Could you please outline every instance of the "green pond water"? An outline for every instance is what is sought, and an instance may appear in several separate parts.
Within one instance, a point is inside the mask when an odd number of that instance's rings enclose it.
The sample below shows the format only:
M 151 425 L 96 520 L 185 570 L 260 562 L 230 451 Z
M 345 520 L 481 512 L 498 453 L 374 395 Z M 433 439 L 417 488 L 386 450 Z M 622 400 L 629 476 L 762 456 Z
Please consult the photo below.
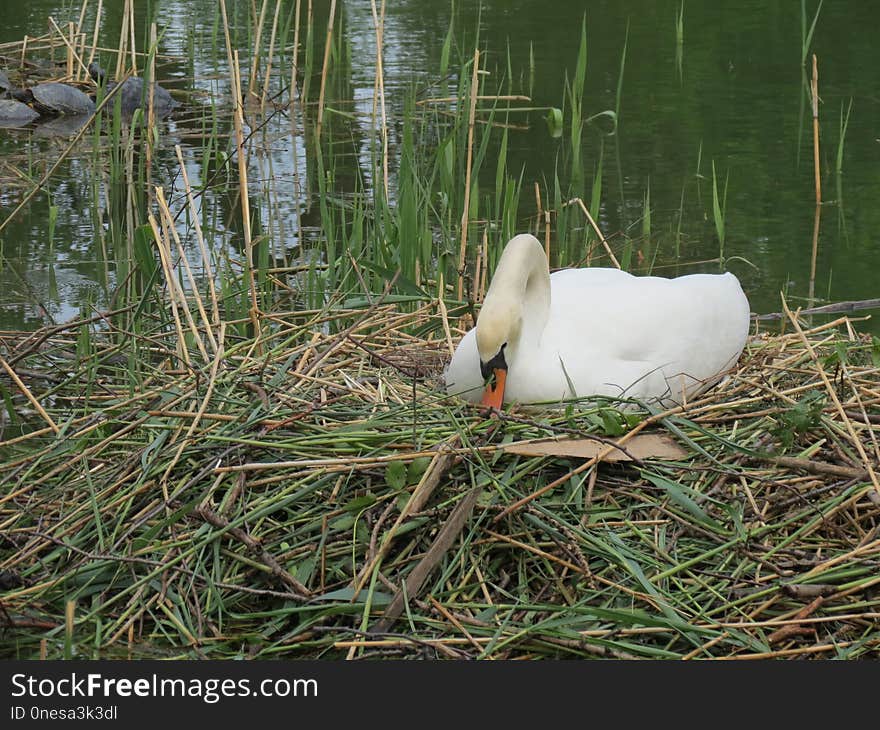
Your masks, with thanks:
M 589 195 L 600 145 L 604 145 L 601 209 L 593 214 L 610 242 L 632 241 L 634 269 L 666 275 L 718 270 L 719 243 L 713 218 L 712 164 L 722 191 L 726 180 L 725 267 L 740 276 L 755 313 L 780 311 L 783 291 L 792 307 L 880 297 L 877 273 L 880 262 L 880 104 L 875 47 L 880 5 L 840 0 L 823 4 L 808 52 L 818 54 L 819 69 L 822 206 L 814 277 L 811 273 L 815 213 L 812 120 L 807 92 L 810 60 L 803 64 L 801 3 L 795 2 L 637 2 L 574 2 L 482 1 L 401 0 L 386 3 L 385 78 L 392 166 L 403 132 L 400 121 L 407 88 L 424 97 L 436 91 L 443 44 L 454 11 L 456 52 L 466 57 L 478 43 L 489 69 L 510 71 L 512 86 L 540 110 L 518 114 L 509 135 L 509 170 L 522 171 L 521 230 L 533 227 L 535 181 L 546 186 L 562 166 L 564 138 L 549 134 L 544 107 L 565 107 L 565 82 L 574 73 L 584 16 L 588 43 L 584 116 L 617 108 L 621 61 L 625 50 L 616 135 L 610 135 L 607 115 L 584 127 L 583 169 Z M 0 234 L 0 330 L 35 328 L 108 305 L 116 275 L 101 253 L 104 223 L 93 204 L 104 183 L 94 160 L 94 143 L 89 136 Z M 212 178 L 204 160 L 205 120 L 219 118 L 219 132 L 229 134 L 230 120 L 211 111 L 229 107 L 229 75 L 215 1 L 159 0 L 137 3 L 137 44 L 142 47 L 148 16 L 157 22 L 162 34 L 160 80 L 184 99 L 184 106 L 164 124 L 152 180 L 180 194 L 174 144 L 180 145 L 193 186 Z M 275 246 L 296 253 L 300 235 L 318 235 L 315 196 L 304 199 L 294 175 L 306 167 L 305 143 L 282 112 L 260 129 L 264 142 L 249 162 L 258 228 Z M 327 104 L 350 114 L 349 140 L 353 151 L 336 178 L 364 178 L 375 77 L 375 34 L 369 1 L 339 2 L 337 21 L 350 62 L 333 67 L 346 77 L 329 85 Z M 70 142 L 35 128 L 0 131 L 0 222 L 8 217 L 30 188 L 22 178 L 39 179 Z M 65 2 L 0 0 L 0 44 L 45 33 L 50 15 L 61 25 L 78 18 L 79 7 Z M 238 183 L 233 177 L 227 187 L 214 181 L 199 199 L 205 236 L 215 252 L 240 252 L 242 235 L 233 215 Z M 106 2 L 99 45 L 112 49 L 118 43 L 123 2 Z M 229 1 L 234 43 L 248 60 L 247 3 Z M 329 2 L 315 2 L 314 54 L 321 59 Z M 285 105 L 286 80 L 279 74 L 271 89 Z M 838 159 L 842 117 L 851 106 L 842 154 Z M 281 25 L 290 21 L 294 1 L 281 3 Z M 806 2 L 807 29 L 817 4 Z M 17 58 L 6 54 L 0 65 L 14 68 Z M 860 327 L 880 334 L 880 326 L 871 320 Z M 278 69 L 289 76 L 289 58 L 280 59 Z M 491 171 L 481 185 L 491 190 Z M 190 228 L 180 229 L 191 246 Z

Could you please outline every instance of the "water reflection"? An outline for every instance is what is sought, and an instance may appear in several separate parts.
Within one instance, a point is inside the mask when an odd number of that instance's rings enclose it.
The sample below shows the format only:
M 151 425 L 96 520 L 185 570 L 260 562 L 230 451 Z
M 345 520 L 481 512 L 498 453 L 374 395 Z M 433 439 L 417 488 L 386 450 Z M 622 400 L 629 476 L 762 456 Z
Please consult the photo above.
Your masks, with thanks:
M 71 137 L 81 130 L 91 119 L 91 114 L 80 114 L 78 115 L 66 115 L 55 117 L 42 118 L 33 124 L 34 134 L 39 137 Z
M 535 109 L 565 106 L 565 86 L 574 69 L 584 10 L 588 35 L 587 114 L 618 108 L 620 126 L 612 138 L 599 122 L 585 126 L 583 159 L 584 199 L 588 199 L 600 152 L 603 156 L 602 203 L 596 219 L 611 242 L 632 239 L 636 259 L 660 275 L 717 269 L 718 245 L 713 225 L 711 163 L 728 182 L 725 253 L 758 312 L 777 311 L 784 290 L 793 306 L 812 300 L 868 299 L 879 295 L 873 272 L 880 263 L 876 201 L 880 151 L 873 123 L 873 35 L 880 11 L 853 0 L 824 6 L 813 42 L 819 58 L 824 187 L 836 212 L 822 215 L 814 255 L 811 144 L 803 84 L 799 8 L 748 1 L 734 7 L 705 3 L 678 2 L 590 2 L 582 4 L 463 0 L 458 4 L 451 54 L 466 57 L 477 42 L 484 51 L 492 89 L 528 94 Z M 200 192 L 194 202 L 201 229 L 216 257 L 237 256 L 243 245 L 231 117 L 228 65 L 215 0 L 165 0 L 152 5 L 160 30 L 160 81 L 187 98 L 164 125 L 152 175 L 177 211 L 186 203 L 174 145 L 179 145 L 190 184 Z M 2 233 L 3 254 L 10 265 L 0 270 L 0 328 L 36 326 L 47 312 L 60 321 L 76 315 L 87 300 L 99 305 L 113 285 L 113 270 L 99 265 L 108 236 L 103 217 L 93 212 L 97 185 L 107 184 L 91 163 L 96 143 L 88 138 L 33 201 Z M 303 237 L 319 235 L 317 171 L 306 150 L 319 79 L 300 77 L 299 94 L 307 84 L 311 110 L 289 105 L 290 59 L 286 52 L 277 58 L 266 95 L 275 102 L 262 114 L 249 106 L 249 172 L 253 228 L 282 264 L 298 259 Z M 376 100 L 376 34 L 369 2 L 340 2 L 337 22 L 344 40 L 335 52 L 327 96 L 326 133 L 332 141 L 336 191 L 354 190 L 359 179 L 374 188 L 373 158 L 382 152 L 382 111 Z M 440 94 L 457 80 L 437 78 L 452 5 L 422 0 L 387 3 L 383 53 L 390 197 L 394 200 L 396 163 L 403 143 L 402 112 L 407 91 L 414 87 L 420 99 Z M 0 201 L 4 218 L 55 160 L 72 120 L 60 118 L 37 127 L 0 133 L 3 185 Z M 569 169 L 563 138 L 551 137 L 538 110 L 516 118 L 526 129 L 510 133 L 509 166 L 531 191 L 534 181 L 550 190 L 557 171 Z M 67 20 L 68 4 L 41 0 L 25 4 L 0 0 L 4 43 L 43 33 L 47 17 Z M 228 2 L 233 45 L 241 51 L 247 80 L 252 39 L 246 31 L 250 3 Z M 122 3 L 107 3 L 101 29 L 103 47 L 114 47 L 122 27 Z M 315 1 L 313 33 L 302 38 L 320 58 L 329 3 Z M 835 152 L 841 133 L 839 115 L 853 99 L 840 172 L 835 172 Z M 523 196 L 520 217 L 525 229 L 536 208 L 531 196 Z M 194 223 L 189 212 L 178 217 L 181 235 L 192 241 Z M 279 24 L 290 29 L 294 1 L 282 2 Z M 136 3 L 138 29 L 147 28 L 147 4 Z M 49 205 L 58 211 L 50 246 L 47 223 Z M 645 200 L 650 200 L 650 231 L 644 234 Z M 0 64 L 16 62 L 0 50 Z M 495 186 L 491 177 L 481 182 L 484 191 Z M 61 138 L 43 138 L 61 126 Z

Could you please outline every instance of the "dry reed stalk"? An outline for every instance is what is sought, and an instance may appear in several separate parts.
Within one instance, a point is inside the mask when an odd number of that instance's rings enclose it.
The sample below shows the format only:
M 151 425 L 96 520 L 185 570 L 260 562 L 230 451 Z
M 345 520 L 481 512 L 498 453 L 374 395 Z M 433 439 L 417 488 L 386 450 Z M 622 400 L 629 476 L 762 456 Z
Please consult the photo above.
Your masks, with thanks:
M 0 364 L 10 377 L 21 392 L 34 407 L 42 418 L 48 423 L 53 432 L 57 434 L 60 433 L 60 429 L 51 417 L 27 387 L 17 374 L 2 356 L 0 356 Z
M 191 362 L 179 315 L 174 275 L 170 260 L 170 248 L 168 248 L 154 215 L 150 213 L 148 218 L 160 256 L 160 262 L 168 288 L 170 304 L 177 334 L 177 354 L 187 367 L 191 368 Z
M 75 48 L 74 40 L 75 36 L 66 37 L 53 18 L 50 15 L 49 21 L 64 44 L 66 49 L 66 59 L 67 63 L 66 78 L 72 80 L 79 72 L 73 70 L 76 67 L 86 72 L 86 76 L 88 76 L 86 67 Z M 69 31 L 71 30 L 69 25 Z
M 377 98 L 381 113 L 381 128 L 383 184 L 385 199 L 388 200 L 389 192 L 388 132 L 385 100 L 383 56 L 384 52 L 384 34 L 385 0 L 381 4 L 381 13 L 377 13 L 376 0 L 371 0 L 371 8 L 376 40 L 376 67 L 373 102 L 373 129 L 375 129 Z
M 486 241 L 487 237 L 487 231 L 484 227 L 480 249 L 477 254 L 475 263 L 474 282 L 475 289 L 474 296 L 474 302 L 477 303 L 481 302 L 483 293 L 481 285 L 481 277 L 483 262 L 482 250 L 483 248 L 482 243 Z
M 822 364 L 809 340 L 804 333 L 796 316 L 790 311 L 783 295 L 782 300 L 783 309 L 787 314 L 793 326 L 804 344 L 829 395 L 836 408 L 841 421 L 845 428 L 867 471 L 876 493 L 880 497 L 880 484 L 870 459 L 865 451 L 862 443 L 854 431 L 852 423 L 845 411 L 837 395 L 836 390 L 831 383 Z
M 249 314 L 255 335 L 254 341 L 258 355 L 261 351 L 260 343 L 261 328 L 254 267 L 253 244 L 251 232 L 250 207 L 248 188 L 247 151 L 244 136 L 243 98 L 242 94 L 238 53 L 237 48 L 233 53 L 233 63 L 231 71 L 234 104 L 233 119 L 237 151 L 239 187 L 242 217 L 242 226 L 245 248 L 248 283 L 251 304 Z
M 799 648 L 761 652 L 757 652 L 749 654 L 736 654 L 728 656 L 716 657 L 716 659 L 723 661 L 779 659 L 788 657 L 807 656 L 820 653 L 831 652 L 837 652 L 856 643 L 853 641 L 844 641 L 821 645 L 815 645 Z
M 207 379 L 207 386 L 206 391 L 198 410 L 192 419 L 189 427 L 180 442 L 178 448 L 160 480 L 163 485 L 167 485 L 174 467 L 181 457 L 186 446 L 190 444 L 195 431 L 208 408 L 216 383 L 218 368 L 224 357 L 225 323 L 221 322 L 214 356 L 211 361 L 210 370 Z M 167 487 L 163 488 L 167 491 Z
M 317 142 L 320 140 L 323 122 L 326 82 L 329 69 L 329 64 L 332 42 L 332 34 L 335 18 L 336 0 L 331 0 L 322 67 L 315 134 Z
M 82 32 L 77 35 L 77 42 L 76 46 L 78 50 L 78 54 L 80 58 L 85 58 L 87 50 L 89 49 L 87 42 L 87 36 L 85 32 Z M 93 82 L 87 68 L 86 69 L 80 81 L 87 83 Z
M 260 58 L 262 38 L 262 32 L 265 20 L 265 16 L 267 5 L 267 0 L 262 0 L 259 17 L 252 17 L 256 28 L 250 74 L 248 84 L 248 95 L 256 99 L 258 95 L 255 90 L 256 84 L 256 76 Z M 255 11 L 255 7 L 252 3 L 252 11 Z
M 420 450 L 373 457 L 359 457 L 304 459 L 292 461 L 262 462 L 250 462 L 225 466 L 217 466 L 214 470 L 215 474 L 242 472 L 257 472 L 271 470 L 294 470 L 319 468 L 328 470 L 336 468 L 356 470 L 365 469 L 400 461 L 409 462 L 422 457 L 434 457 L 437 453 L 433 450 Z M 501 450 L 500 446 L 492 445 L 490 446 L 477 446 L 449 449 L 447 453 L 462 456 L 481 453 L 490 454 Z
M 821 179 L 819 145 L 819 127 L 818 120 L 819 112 L 818 105 L 819 101 L 818 90 L 818 75 L 817 56 L 813 53 L 812 58 L 811 98 L 813 125 L 814 178 L 816 202 L 817 206 L 821 204 Z
M 68 36 L 65 38 L 62 34 L 62 39 L 66 46 L 66 77 L 72 79 L 74 76 L 74 58 L 75 52 L 74 48 L 75 42 L 75 27 L 73 21 L 68 21 Z
M 271 83 L 272 67 L 273 63 L 277 30 L 280 11 L 282 4 L 281 0 L 276 0 L 269 46 L 266 70 L 263 81 L 263 89 L 261 99 L 261 108 L 266 106 L 268 94 Z
M 471 85 L 469 90 L 470 96 L 468 131 L 468 139 L 466 157 L 464 202 L 461 221 L 460 246 L 458 265 L 458 283 L 456 292 L 458 300 L 463 300 L 464 284 L 464 277 L 466 265 L 467 240 L 471 184 L 471 175 L 476 108 L 478 92 L 479 68 L 480 50 L 476 49 L 474 53 Z
M 854 383 L 854 379 L 850 375 L 848 366 L 845 362 L 841 364 L 845 380 L 850 383 L 853 394 L 853 399 L 860 410 L 855 414 L 848 411 L 845 413 L 849 419 L 862 418 L 861 424 L 867 427 L 868 434 L 874 450 L 874 455 L 879 465 L 880 463 L 880 446 L 875 435 L 874 430 L 871 426 L 872 423 L 880 423 L 880 419 L 871 417 L 867 412 L 866 405 Z
M 447 346 L 450 357 L 454 356 L 455 348 L 453 344 L 449 321 L 448 312 L 443 297 L 443 278 L 441 272 L 439 279 L 440 286 L 437 300 L 437 304 L 441 319 Z
M 148 415 L 165 418 L 186 419 L 191 420 L 197 418 L 203 421 L 211 420 L 227 422 L 234 422 L 239 418 L 233 415 L 220 413 L 201 413 L 191 411 L 160 409 L 160 410 L 151 409 L 147 411 Z M 271 419 L 260 419 L 259 423 L 263 425 L 271 426 L 275 426 L 283 422 Z
M 216 344 L 211 333 L 211 328 L 219 326 L 220 322 L 220 314 L 211 259 L 206 246 L 200 222 L 201 217 L 197 207 L 189 180 L 180 145 L 175 145 L 175 148 L 188 205 L 203 266 L 204 276 L 207 282 L 211 303 L 212 317 L 207 327 L 208 335 L 216 352 Z M 192 288 L 196 290 L 194 283 Z
M 205 310 L 203 301 L 199 293 L 199 289 L 180 239 L 173 216 L 166 201 L 162 187 L 156 187 L 155 191 L 157 200 L 157 205 L 163 218 L 167 223 L 166 230 L 174 240 L 178 256 L 178 260 L 182 265 L 191 290 L 191 296 L 195 303 L 204 326 L 205 333 L 210 343 L 212 351 L 216 353 L 218 349 L 218 343 L 212 331 L 211 322 Z M 198 328 L 194 326 L 194 333 L 201 353 L 206 364 L 211 360 L 198 333 Z M 184 296 L 181 290 L 180 295 Z
M 478 261 L 482 263 L 480 275 L 475 277 L 478 284 L 478 302 L 483 302 L 487 290 L 488 268 L 488 230 L 484 227 L 482 240 L 482 244 Z
M 233 53 L 229 28 L 229 24 L 225 0 L 220 0 L 220 5 L 226 51 L 228 64 L 231 74 L 230 79 L 231 93 L 233 97 L 233 109 L 235 105 L 241 102 L 241 99 L 236 100 L 236 93 L 234 80 L 232 74 L 232 70 L 236 65 Z
M 122 130 L 125 139 L 124 158 L 125 190 L 126 197 L 125 216 L 127 233 L 125 243 L 129 259 L 133 258 L 131 247 L 135 236 L 136 222 L 139 218 L 138 199 L 138 188 L 135 182 L 135 153 L 137 137 L 137 130 L 135 126 L 129 125 Z
M 120 31 L 119 42 L 116 49 L 116 66 L 114 78 L 118 79 L 125 73 L 126 67 L 126 62 L 125 57 L 127 52 L 128 38 L 128 25 L 130 17 L 129 8 L 131 0 L 125 0 L 120 27 Z
M 89 0 L 83 0 L 83 1 L 80 7 L 80 11 L 76 25 L 76 33 L 77 35 L 82 32 L 82 29 L 89 2 Z
M 880 307 L 880 298 L 874 298 L 863 300 L 851 300 L 838 302 L 820 306 L 800 309 L 799 313 L 803 316 L 817 314 L 852 312 L 867 309 L 872 309 Z M 782 319 L 786 318 L 784 312 L 776 312 L 753 316 L 753 319 L 757 322 Z M 837 324 L 843 324 L 844 320 L 840 320 Z
M 536 237 L 538 234 L 542 218 L 543 209 L 541 191 L 538 181 L 534 181 L 534 191 L 536 207 L 535 230 Z M 549 252 L 545 247 L 545 252 L 549 257 Z
M 811 304 L 815 302 L 815 281 L 820 227 L 821 205 L 817 204 L 815 207 L 812 240 L 810 272 L 808 287 L 808 300 Z
M 549 257 L 550 246 L 551 224 L 551 212 L 547 209 L 544 213 L 544 231 L 545 249 Z
M 344 640 L 335 641 L 333 645 L 336 648 L 368 648 L 383 649 L 425 645 L 430 647 L 449 646 L 454 646 L 477 643 L 483 645 L 497 640 L 492 637 L 471 637 L 450 637 L 431 639 L 401 638 L 397 639 L 366 639 Z
M 479 101 L 522 101 L 531 102 L 531 97 L 520 95 L 477 95 L 476 100 Z M 416 101 L 415 105 L 422 105 L 442 103 L 451 103 L 460 100 L 456 97 L 433 97 Z
M 294 12 L 294 31 L 293 48 L 291 56 L 291 75 L 289 97 L 291 132 L 291 153 L 293 161 L 294 207 L 296 219 L 298 242 L 304 241 L 300 209 L 300 201 L 304 195 L 300 185 L 299 165 L 296 141 L 297 137 L 296 120 L 297 116 L 296 112 L 298 92 L 298 82 L 297 77 L 300 40 L 300 22 L 301 0 L 296 0 Z M 305 114 L 303 114 L 303 123 L 305 132 Z
M 432 596 L 428 596 L 429 600 L 436 610 L 442 614 L 456 629 L 463 633 L 468 642 L 482 653 L 483 648 L 476 638 L 472 636 L 458 619 L 438 601 Z
M 101 23 L 103 4 L 103 0 L 98 0 L 95 23 L 93 31 L 92 40 L 89 56 L 86 67 L 92 63 L 96 54 Z M 91 78 L 89 74 L 86 78 Z
M 607 241 L 581 198 L 576 198 L 567 202 L 565 205 L 569 205 L 573 203 L 577 203 L 586 217 L 592 228 L 602 244 L 615 267 L 619 269 L 622 268 L 614 255 Z
M 20 53 L 19 60 L 20 69 L 24 70 L 25 64 L 25 60 L 27 52 L 28 47 L 29 35 L 25 34 L 21 47 Z
M 129 50 L 131 61 L 131 65 L 130 69 L 133 76 L 138 74 L 136 45 L 135 36 L 135 19 L 134 0 L 127 0 L 128 15 L 129 45 Z M 121 74 L 116 77 L 119 78 Z
M 147 92 L 145 162 L 145 177 L 148 207 L 152 205 L 153 199 L 152 170 L 155 138 L 158 133 L 155 123 L 154 96 L 154 91 L 156 83 L 156 69 L 155 58 L 157 51 L 157 26 L 155 22 L 150 25 L 148 73 L 149 82 Z

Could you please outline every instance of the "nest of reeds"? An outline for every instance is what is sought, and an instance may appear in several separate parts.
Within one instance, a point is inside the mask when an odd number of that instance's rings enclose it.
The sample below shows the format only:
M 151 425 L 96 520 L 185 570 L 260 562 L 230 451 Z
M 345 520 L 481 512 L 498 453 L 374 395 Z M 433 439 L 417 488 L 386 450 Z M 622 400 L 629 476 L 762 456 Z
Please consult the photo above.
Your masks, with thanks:
M 1 640 L 6 656 L 157 657 L 594 657 L 659 658 L 858 657 L 876 654 L 878 643 L 878 426 L 877 349 L 845 319 L 810 328 L 791 315 L 785 334 L 753 336 L 735 373 L 699 400 L 668 412 L 621 412 L 611 402 L 538 413 L 511 411 L 495 419 L 444 395 L 441 374 L 457 329 L 438 301 L 409 310 L 377 301 L 367 309 L 273 314 L 258 321 L 259 337 L 225 325 L 198 340 L 164 324 L 148 334 L 121 333 L 107 316 L 39 332 L 0 335 L 4 412 L 0 520 Z M 682 454 L 608 461 L 608 454 L 652 433 L 673 439 Z M 523 454 L 518 446 L 550 438 L 600 444 L 593 458 Z

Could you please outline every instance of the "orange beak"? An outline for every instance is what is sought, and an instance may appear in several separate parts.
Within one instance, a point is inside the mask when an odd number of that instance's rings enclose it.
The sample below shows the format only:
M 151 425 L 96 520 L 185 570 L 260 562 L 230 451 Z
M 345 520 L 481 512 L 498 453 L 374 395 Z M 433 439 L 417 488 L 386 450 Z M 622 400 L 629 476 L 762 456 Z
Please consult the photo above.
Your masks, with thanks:
M 486 388 L 481 401 L 481 405 L 500 411 L 502 407 L 505 386 L 507 373 L 506 369 L 500 368 L 493 368 L 494 377 L 494 381 L 490 381 Z

